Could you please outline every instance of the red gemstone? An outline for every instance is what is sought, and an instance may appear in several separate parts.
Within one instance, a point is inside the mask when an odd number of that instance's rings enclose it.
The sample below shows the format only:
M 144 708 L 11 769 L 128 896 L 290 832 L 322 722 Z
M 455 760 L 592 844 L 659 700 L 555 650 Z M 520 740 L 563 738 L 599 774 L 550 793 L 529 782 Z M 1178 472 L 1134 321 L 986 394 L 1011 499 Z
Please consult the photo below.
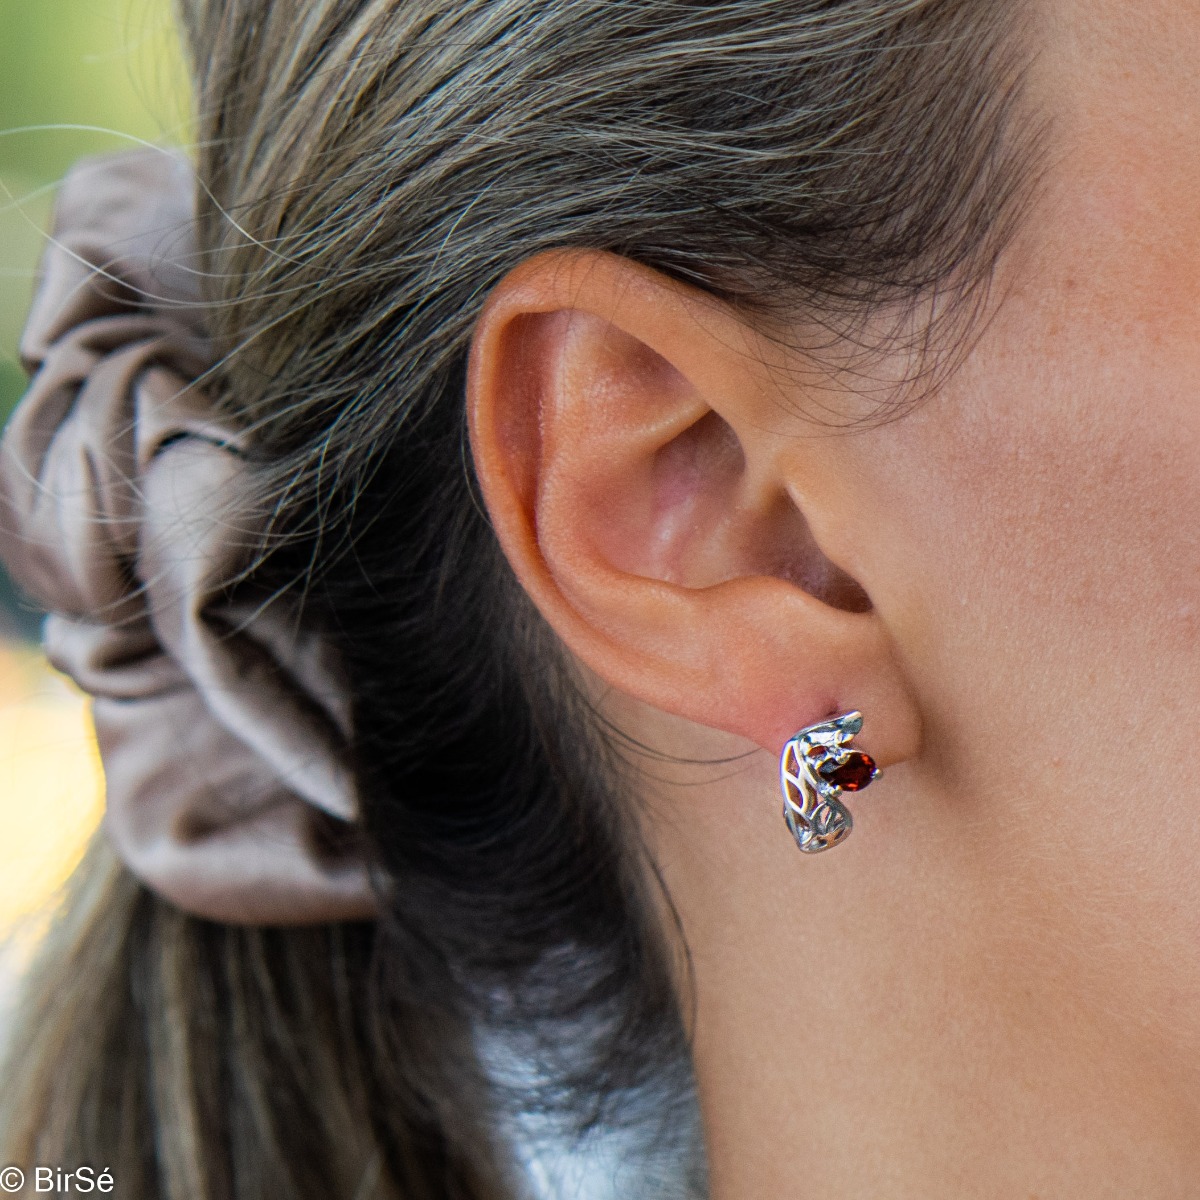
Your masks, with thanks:
M 874 777 L 876 766 L 872 758 L 867 754 L 857 751 L 849 751 L 846 758 L 839 766 L 834 759 L 819 766 L 818 772 L 824 780 L 847 792 L 856 792 L 869 784 Z

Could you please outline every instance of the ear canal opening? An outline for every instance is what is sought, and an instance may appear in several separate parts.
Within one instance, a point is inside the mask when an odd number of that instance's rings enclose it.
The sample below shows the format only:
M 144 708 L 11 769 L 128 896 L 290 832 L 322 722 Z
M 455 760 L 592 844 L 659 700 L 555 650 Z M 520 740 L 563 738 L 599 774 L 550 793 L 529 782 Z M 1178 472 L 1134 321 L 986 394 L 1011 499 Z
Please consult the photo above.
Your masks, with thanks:
M 847 612 L 864 614 L 874 607 L 865 589 L 850 575 L 823 553 L 813 535 L 807 519 L 790 498 L 781 495 L 771 522 L 776 557 L 771 566 L 771 575 L 787 580 L 830 607 Z
M 630 567 L 640 573 L 657 575 L 689 587 L 702 587 L 752 575 L 769 576 L 790 582 L 832 608 L 855 613 L 869 612 L 873 605 L 862 586 L 822 552 L 804 515 L 782 486 L 772 485 L 772 494 L 764 494 L 752 479 L 746 453 L 733 427 L 711 408 L 656 451 L 652 471 L 651 520 L 655 527 L 654 548 L 661 555 L 653 565 L 645 562 Z
M 846 612 L 863 613 L 872 610 L 871 600 L 860 584 L 822 552 L 804 515 L 786 492 L 781 491 L 766 511 L 742 512 L 729 526 L 739 528 L 743 547 L 739 572 L 763 574 L 787 580 L 829 606 Z M 725 505 L 735 506 L 746 469 L 745 455 L 735 430 L 717 412 L 710 410 L 658 453 L 659 478 L 672 480 L 659 494 L 668 503 L 672 488 L 682 494 L 703 492 L 709 496 L 723 496 Z

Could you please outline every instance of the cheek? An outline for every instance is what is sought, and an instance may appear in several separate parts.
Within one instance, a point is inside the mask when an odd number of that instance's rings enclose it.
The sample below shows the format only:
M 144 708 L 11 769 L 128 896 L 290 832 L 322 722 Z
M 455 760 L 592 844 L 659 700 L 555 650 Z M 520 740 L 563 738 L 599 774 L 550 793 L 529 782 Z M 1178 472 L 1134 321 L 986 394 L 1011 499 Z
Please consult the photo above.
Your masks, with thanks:
M 1200 607 L 1200 394 L 1186 354 L 1090 338 L 1086 328 L 1071 347 L 1060 344 L 1018 350 L 1001 342 L 996 355 L 982 355 L 927 415 L 922 431 L 925 452 L 918 507 L 931 563 L 922 588 L 922 606 L 941 634 L 950 634 L 955 653 L 943 670 L 972 659 L 1008 690 L 1006 707 L 1026 738 L 1030 721 L 1050 722 L 1059 737 L 1067 730 L 1099 751 L 1122 726 L 1157 741 L 1166 711 L 1179 721 L 1200 717 L 1200 672 L 1196 672 Z M 992 699 L 985 681 L 975 679 L 970 690 Z
M 867 588 L 891 628 L 926 709 L 925 783 L 941 798 L 919 818 L 935 822 L 1004 918 L 991 934 L 1014 952 L 1004 961 L 1073 963 L 1127 1012 L 1166 1013 L 1181 994 L 1200 996 L 1200 738 L 1200 481 L 1200 397 L 1186 349 L 1124 347 L 1084 333 L 1073 347 L 994 339 L 940 395 L 906 420 L 863 441 L 881 485 L 866 507 L 893 547 Z M 1027 929 L 1037 929 L 1037 944 L 1017 946 Z
M 1154 140 L 1140 125 L 1117 122 L 1058 173 L 1057 193 L 1036 224 L 1036 241 L 1010 264 L 1008 297 L 963 369 L 901 436 L 906 443 L 891 486 L 902 492 L 901 465 L 915 486 L 903 499 L 904 519 L 921 532 L 926 574 L 909 601 L 928 661 L 957 696 L 956 707 L 997 732 L 988 754 L 993 768 L 1044 747 L 1044 767 L 1072 756 L 1062 742 L 1077 741 L 1073 779 L 1088 779 L 1095 761 L 1109 762 L 1119 738 L 1135 738 L 1139 763 L 1160 749 L 1175 759 L 1200 715 L 1200 310 L 1200 212 L 1195 205 L 1194 124 L 1179 129 L 1156 119 Z M 1181 776 L 1163 773 L 1152 785 L 1178 798 Z M 977 676 L 958 673 L 970 662 Z
M 1060 361 L 1058 367 L 1014 378 L 995 371 L 992 384 L 946 400 L 959 408 L 931 439 L 922 508 L 937 569 L 926 582 L 952 583 L 958 614 L 945 611 L 946 593 L 927 597 L 943 630 L 948 622 L 979 638 L 978 651 L 1004 650 L 1004 662 L 1028 685 L 1044 683 L 1048 664 L 1073 665 L 1061 685 L 1088 683 L 1097 704 L 1121 701 L 1123 687 L 1147 669 L 1160 669 L 1195 649 L 1195 614 L 1200 595 L 1200 443 L 1181 394 L 1170 381 L 1128 370 L 1079 373 Z

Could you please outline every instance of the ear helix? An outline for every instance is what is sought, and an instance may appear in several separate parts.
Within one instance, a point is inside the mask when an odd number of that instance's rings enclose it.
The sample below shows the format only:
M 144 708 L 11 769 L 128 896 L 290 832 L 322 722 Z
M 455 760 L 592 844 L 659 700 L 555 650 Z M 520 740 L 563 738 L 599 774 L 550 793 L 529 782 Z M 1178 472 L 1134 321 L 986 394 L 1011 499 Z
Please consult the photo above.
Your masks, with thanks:
M 810 854 L 827 850 L 845 840 L 854 826 L 851 814 L 841 800 L 843 793 L 861 791 L 882 774 L 873 759 L 862 751 L 850 748 L 853 738 L 862 730 L 863 718 L 859 711 L 851 712 L 804 728 L 787 741 L 781 753 L 780 770 L 784 817 L 800 851 Z

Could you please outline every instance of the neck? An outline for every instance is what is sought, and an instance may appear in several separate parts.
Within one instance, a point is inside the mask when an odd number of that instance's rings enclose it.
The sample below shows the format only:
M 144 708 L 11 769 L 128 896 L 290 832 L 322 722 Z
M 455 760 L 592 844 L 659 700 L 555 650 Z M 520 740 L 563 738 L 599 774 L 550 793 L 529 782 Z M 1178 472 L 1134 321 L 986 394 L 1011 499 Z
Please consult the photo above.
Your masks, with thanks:
M 1199 1105 L 1191 1066 L 1164 1052 L 1162 1035 L 1120 1009 L 1102 972 L 1073 954 L 1042 889 L 979 861 L 978 831 L 956 843 L 939 801 L 892 782 L 887 800 L 856 805 L 856 833 L 843 845 L 811 858 L 795 850 L 771 792 L 775 768 L 763 756 L 736 778 L 687 788 L 685 822 L 676 796 L 649 833 L 688 944 L 695 992 L 694 1052 L 714 1200 L 769 1200 L 806 1196 L 897 1200 L 946 1196 L 1178 1197 L 1200 1177 Z M 915 839 L 911 824 L 943 835 Z

